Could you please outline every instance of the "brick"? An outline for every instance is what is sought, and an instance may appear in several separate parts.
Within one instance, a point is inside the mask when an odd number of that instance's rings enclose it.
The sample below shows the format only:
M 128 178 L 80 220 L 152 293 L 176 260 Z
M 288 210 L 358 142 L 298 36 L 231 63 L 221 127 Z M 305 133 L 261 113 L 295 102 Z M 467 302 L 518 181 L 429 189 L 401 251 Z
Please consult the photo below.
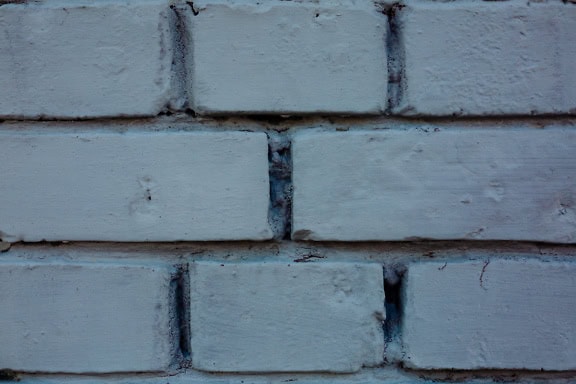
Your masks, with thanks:
M 382 362 L 384 345 L 381 320 L 384 313 L 383 273 L 381 265 L 345 263 L 249 263 L 239 264 L 200 262 L 191 265 L 191 332 L 192 364 L 194 368 L 209 371 L 236 372 L 294 372 L 315 371 L 346 372 L 358 371 L 362 366 L 376 365 Z
M 271 113 L 296 114 L 317 113 L 378 114 L 386 109 L 387 74 L 385 42 L 387 25 L 386 16 L 378 12 L 371 2 L 340 1 L 336 4 L 326 1 L 312 3 L 279 1 L 251 2 L 209 0 L 193 2 L 199 14 L 193 18 L 190 29 L 192 55 L 190 67 L 192 82 L 191 92 L 194 111 L 205 113 Z
M 519 0 L 502 2 L 409 2 L 399 13 L 401 39 L 404 45 L 405 76 L 402 100 L 395 111 L 407 115 L 478 115 L 555 114 L 576 113 L 576 73 L 573 69 L 573 64 L 576 60 L 576 44 L 572 33 L 576 28 L 576 8 L 572 5 L 555 2 L 527 2 Z
M 150 0 L 135 2 L 128 0 L 92 2 L 70 0 L 66 1 L 2 5 L 0 9 L 0 94 L 0 117 L 37 118 L 41 117 L 60 118 L 82 118 L 111 116 L 156 115 L 170 100 L 170 72 L 172 57 L 168 19 L 168 5 L 166 1 Z
M 171 274 L 169 269 L 155 265 L 54 264 L 29 263 L 0 263 L 0 325 L 4 331 L 0 333 L 0 366 L 17 371 L 87 373 L 153 371 L 165 370 L 171 362 L 172 343 L 170 333 L 170 286 Z
M 267 150 L 267 138 L 264 133 L 220 132 L 94 133 L 50 133 L 38 134 L 31 130 L 21 133 L 12 131 L 0 133 L 0 162 L 3 166 L 0 175 L 0 236 L 4 241 L 77 240 L 108 241 L 149 241 L 270 239 L 272 235 L 268 221 L 269 192 Z
M 420 369 L 495 369 L 572 370 L 576 369 L 576 310 L 574 306 L 574 297 L 576 293 L 575 267 L 574 263 L 558 262 L 491 260 L 482 261 L 452 262 L 429 262 L 409 266 L 406 284 L 402 337 L 405 350 L 404 362 L 408 367 Z
M 576 243 L 576 132 L 571 129 L 549 127 L 545 129 L 527 128 L 462 128 L 440 129 L 431 125 L 416 129 L 404 130 L 332 132 L 301 132 L 295 136 L 292 150 L 294 171 L 293 238 L 307 240 L 340 240 L 344 241 L 438 239 L 522 240 L 567 243 Z

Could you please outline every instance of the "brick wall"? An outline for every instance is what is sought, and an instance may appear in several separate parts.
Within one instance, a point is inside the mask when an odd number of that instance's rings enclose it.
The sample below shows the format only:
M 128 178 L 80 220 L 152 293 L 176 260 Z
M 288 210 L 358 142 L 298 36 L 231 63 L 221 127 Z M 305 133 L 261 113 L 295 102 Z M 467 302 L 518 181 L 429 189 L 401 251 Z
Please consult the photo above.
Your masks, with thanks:
M 363 1 L 204 0 L 172 3 L 162 0 L 50 0 L 23 3 L 0 0 L 0 379 L 36 384 L 73 384 L 374 383 L 490 382 L 567 383 L 576 381 L 576 38 L 576 6 L 569 1 L 458 1 L 407 0 L 400 3 Z

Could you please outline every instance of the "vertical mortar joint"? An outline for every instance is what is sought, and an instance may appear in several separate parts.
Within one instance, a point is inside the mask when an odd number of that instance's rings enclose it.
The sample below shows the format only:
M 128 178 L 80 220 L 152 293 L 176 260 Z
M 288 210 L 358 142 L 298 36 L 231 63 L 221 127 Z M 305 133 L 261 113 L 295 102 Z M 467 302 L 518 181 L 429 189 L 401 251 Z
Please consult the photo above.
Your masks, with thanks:
M 388 58 L 387 62 L 388 68 L 388 100 L 387 113 L 393 113 L 401 104 L 402 98 L 405 87 L 405 55 L 401 24 L 399 15 L 405 5 L 398 3 L 381 5 L 382 13 L 388 16 L 388 28 L 386 41 Z
M 292 169 L 291 146 L 290 138 L 283 134 L 275 132 L 268 132 L 268 139 L 269 180 L 270 184 L 270 201 L 269 220 L 274 232 L 274 238 L 277 240 L 289 240 L 291 235 L 292 195 Z
M 404 265 L 395 265 L 385 265 L 383 270 L 384 276 L 385 308 L 386 314 L 386 318 L 383 323 L 383 328 L 385 340 L 385 363 L 395 363 L 401 360 L 401 328 L 403 312 L 403 279 L 406 269 Z
M 185 263 L 176 266 L 177 269 L 172 281 L 174 294 L 175 316 L 175 325 L 177 332 L 177 354 L 180 361 L 180 367 L 188 367 L 191 356 L 189 314 L 190 299 L 189 294 L 189 264 Z
M 189 108 L 188 85 L 189 78 L 187 60 L 189 53 L 191 40 L 189 39 L 188 26 L 188 13 L 190 12 L 187 7 L 183 4 L 173 1 L 169 7 L 171 10 L 169 18 L 173 51 L 172 64 L 172 88 L 174 93 L 167 107 L 168 111 L 184 111 L 188 114 Z

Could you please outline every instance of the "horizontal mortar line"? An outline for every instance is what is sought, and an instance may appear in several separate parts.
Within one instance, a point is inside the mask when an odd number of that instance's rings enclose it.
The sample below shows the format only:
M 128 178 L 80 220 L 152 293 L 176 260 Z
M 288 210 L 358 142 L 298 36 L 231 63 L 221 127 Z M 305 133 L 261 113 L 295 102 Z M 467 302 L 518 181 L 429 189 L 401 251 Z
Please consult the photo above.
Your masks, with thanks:
M 118 242 L 96 241 L 69 241 L 19 242 L 11 243 L 11 248 L 6 253 L 16 249 L 68 249 L 114 251 L 121 251 L 126 250 L 132 252 L 144 251 L 161 252 L 177 252 L 182 253 L 203 250 L 214 250 L 245 249 L 260 252 L 271 249 L 281 252 L 285 250 L 311 250 L 315 249 L 360 252 L 365 250 L 387 252 L 411 252 L 423 250 L 474 252 L 472 251 L 502 251 L 534 253 L 557 252 L 576 252 L 576 244 L 549 243 L 526 241 L 491 241 L 457 240 L 453 241 L 443 240 L 434 241 L 372 242 L 298 242 L 285 240 L 281 241 L 243 241 L 210 241 L 206 242 L 194 241 L 170 242 Z
M 140 372 L 136 371 L 118 372 L 88 373 L 50 372 L 40 372 L 10 371 L 18 376 L 19 380 L 18 381 L 26 380 L 45 379 L 54 379 L 73 380 L 90 378 L 115 379 L 132 379 L 136 378 L 141 379 L 147 379 L 166 378 L 180 375 L 185 371 L 179 368 L 172 371 L 158 371 Z
M 495 378 L 504 379 L 511 376 L 517 375 L 515 382 L 522 383 L 522 380 L 539 380 L 562 379 L 569 379 L 576 378 L 576 370 L 556 371 L 548 371 L 521 369 L 487 369 L 465 370 L 440 369 L 438 370 L 426 370 L 403 368 L 403 372 L 414 375 L 425 380 L 438 380 L 463 381 L 471 378 L 483 380 Z M 502 382 L 508 382 L 507 379 Z
M 397 364 L 388 364 L 382 367 L 365 367 L 358 372 L 350 374 L 333 374 L 321 372 L 281 372 L 227 373 L 210 373 L 188 368 L 180 368 L 172 372 L 133 372 L 93 374 L 83 373 L 41 373 L 13 372 L 23 382 L 43 379 L 69 381 L 89 379 L 102 379 L 103 383 L 107 379 L 117 380 L 144 379 L 151 381 L 157 379 L 164 380 L 169 379 L 202 380 L 202 382 L 219 382 L 224 379 L 253 379 L 260 380 L 268 377 L 280 380 L 293 377 L 300 380 L 313 379 L 317 381 L 325 380 L 329 383 L 336 378 L 340 383 L 348 379 L 352 382 L 357 378 L 366 378 L 367 374 L 387 373 L 400 375 L 405 379 L 410 378 L 415 383 L 436 380 L 462 381 L 471 379 L 482 380 L 499 379 L 515 377 L 514 382 L 522 382 L 522 380 L 540 380 L 571 379 L 576 378 L 576 370 L 560 371 L 542 371 L 515 369 L 503 370 L 504 369 L 492 370 L 487 369 L 473 370 L 415 370 L 404 368 L 397 368 Z
M 267 114 L 263 115 L 257 114 L 247 115 L 243 114 L 207 115 L 201 115 L 194 117 L 187 114 L 174 112 L 169 116 L 129 116 L 86 118 L 21 119 L 17 118 L 0 118 L 0 125 L 5 124 L 24 123 L 28 124 L 39 123 L 109 123 L 114 124 L 131 122 L 168 123 L 217 123 L 221 124 L 230 121 L 245 122 L 253 124 L 285 125 L 296 126 L 311 122 L 323 122 L 335 124 L 350 123 L 376 123 L 396 121 L 406 123 L 454 123 L 477 122 L 495 122 L 524 121 L 529 122 L 574 120 L 576 123 L 576 115 L 572 114 L 510 115 L 492 115 L 432 116 L 428 115 L 416 116 L 390 115 L 364 115 L 312 114 L 298 115 L 294 114 L 284 117 L 279 114 Z
M 387 241 L 339 241 L 335 240 L 323 241 L 282 240 L 284 241 L 266 240 L 262 241 L 250 240 L 239 240 L 177 241 L 105 241 L 79 240 L 60 240 L 50 241 L 46 240 L 40 241 L 19 241 L 11 244 L 16 245 L 40 246 L 49 245 L 70 245 L 74 244 L 79 245 L 139 245 L 161 245 L 180 246 L 184 245 L 197 246 L 209 246 L 222 244 L 254 246 L 257 245 L 280 245 L 293 244 L 304 247 L 313 246 L 337 246 L 341 245 L 352 246 L 395 246 L 418 245 L 452 245 L 456 246 L 471 245 L 479 246 L 486 245 L 520 245 L 524 244 L 542 246 L 552 247 L 556 246 L 561 247 L 571 246 L 576 247 L 576 244 L 518 240 L 487 240 L 457 239 L 443 239 L 439 240 L 429 239 L 417 239 L 419 240 Z
M 388 119 L 380 120 L 360 120 L 356 119 L 338 120 L 313 120 L 274 124 L 264 123 L 260 121 L 235 119 L 228 120 L 198 119 L 189 120 L 159 119 L 116 120 L 64 121 L 7 121 L 0 124 L 0 133 L 16 133 L 30 135 L 37 133 L 125 133 L 183 133 L 206 132 L 261 132 L 288 135 L 292 133 L 314 129 L 322 129 L 328 132 L 337 131 L 341 132 L 350 131 L 368 131 L 381 132 L 387 130 L 402 129 L 400 130 L 418 129 L 425 125 L 448 129 L 488 128 L 496 126 L 503 130 L 508 128 L 523 129 L 537 129 L 549 126 L 576 126 L 576 119 L 537 119 L 505 120 L 499 119 L 491 120 L 487 119 L 479 120 L 446 120 L 438 121 Z M 23 130 L 22 125 L 29 129 Z

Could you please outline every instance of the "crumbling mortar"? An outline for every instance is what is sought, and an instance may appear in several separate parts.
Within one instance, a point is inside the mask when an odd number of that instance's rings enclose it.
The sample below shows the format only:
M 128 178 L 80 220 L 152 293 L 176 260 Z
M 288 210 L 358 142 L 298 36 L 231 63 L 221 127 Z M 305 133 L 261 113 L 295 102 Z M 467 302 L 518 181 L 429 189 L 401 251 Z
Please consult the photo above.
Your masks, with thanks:
M 384 361 L 386 365 L 397 365 L 402 359 L 402 350 L 401 337 L 403 310 L 404 301 L 403 294 L 403 280 L 406 269 L 406 265 L 402 263 L 387 263 L 383 267 L 386 318 L 383 323 L 383 328 L 385 340 Z
M 4 5 L 13 4 L 25 4 L 29 1 L 27 0 L 0 0 L 0 7 Z M 1 377 L 3 376 L 0 376 L 0 380 L 2 380 Z
M 477 384 L 490 383 L 517 383 L 534 384 L 538 383 L 559 384 L 564 384 L 573 383 L 576 376 L 576 371 L 572 370 L 564 371 L 540 371 L 516 369 L 504 370 L 500 369 L 458 370 L 449 369 L 435 370 L 424 370 L 404 368 L 404 373 L 415 377 L 423 382 L 454 383 L 467 383 L 472 381 Z
M 190 299 L 189 294 L 189 264 L 185 263 L 176 265 L 176 271 L 171 282 L 171 291 L 173 296 L 172 300 L 174 313 L 173 316 L 173 324 L 172 328 L 174 333 L 172 336 L 174 341 L 175 350 L 174 354 L 176 358 L 176 369 L 182 368 L 186 368 L 190 366 L 191 356 L 189 316 Z
M 380 130 L 384 127 L 391 128 L 401 127 L 408 128 L 420 125 L 431 125 L 447 128 L 451 127 L 460 128 L 464 125 L 469 125 L 473 127 L 488 127 L 496 125 L 507 127 L 517 127 L 521 125 L 527 128 L 544 128 L 548 126 L 572 126 L 576 124 L 576 116 L 572 115 L 545 114 L 536 116 L 520 115 L 492 116 L 477 116 L 471 115 L 454 117 L 450 116 L 407 116 L 393 115 L 365 116 L 277 115 L 237 115 L 201 116 L 191 109 L 187 107 L 180 111 L 170 111 L 170 114 L 162 113 L 158 116 L 109 116 L 82 118 L 58 117 L 44 117 L 30 119 L 4 116 L 0 118 L 0 126 L 7 126 L 23 124 L 51 124 L 66 125 L 72 123 L 95 124 L 104 129 L 108 126 L 122 125 L 126 124 L 135 125 L 148 124 L 153 126 L 186 123 L 202 124 L 208 128 L 217 126 L 219 130 L 236 130 L 239 125 L 248 126 L 258 131 L 269 130 L 280 132 L 308 129 L 312 126 L 340 130 Z M 131 131 L 138 127 L 131 125 Z M 74 128 L 79 124 L 73 124 Z
M 17 372 L 10 369 L 0 369 L 0 381 L 11 381 L 16 382 L 20 381 L 20 378 L 18 373 Z M 0 7 L 2 5 L 1 1 L 0 3 Z
M 405 6 L 400 3 L 395 3 L 391 4 L 386 4 L 381 6 L 382 12 L 388 16 L 388 27 L 386 43 L 388 58 L 388 99 L 387 114 L 394 113 L 397 108 L 401 105 L 404 90 L 406 86 L 405 79 L 405 55 L 401 21 L 398 15 Z
M 107 242 L 66 241 L 56 242 L 20 242 L 10 243 L 11 247 L 4 256 L 24 257 L 28 260 L 42 260 L 46 258 L 63 257 L 68 261 L 77 261 L 91 259 L 94 254 L 110 254 L 110 260 L 157 260 L 159 256 L 164 260 L 178 264 L 192 256 L 199 259 L 222 260 L 224 255 L 239 253 L 243 260 L 277 260 L 287 254 L 286 260 L 291 260 L 296 256 L 316 255 L 327 256 L 332 260 L 379 262 L 385 265 L 399 263 L 403 264 L 431 260 L 439 262 L 452 262 L 460 260 L 473 260 L 484 262 L 489 259 L 558 261 L 567 262 L 576 262 L 576 245 L 509 241 L 475 241 L 471 240 L 449 241 L 395 242 L 326 242 L 320 241 L 302 243 L 286 240 L 279 242 L 257 242 L 246 241 L 228 242 L 205 241 L 161 242 L 133 242 L 129 243 Z
M 291 140 L 287 135 L 275 132 L 268 132 L 268 147 L 270 198 L 269 221 L 274 233 L 274 240 L 290 240 L 291 234 L 292 200 L 292 173 Z
M 193 42 L 189 37 L 188 28 L 190 8 L 187 3 L 183 4 L 175 1 L 170 4 L 171 11 L 169 15 L 169 19 L 171 39 L 173 50 L 172 65 L 171 72 L 172 76 L 171 83 L 173 91 L 173 96 L 164 111 L 159 114 L 169 116 L 176 112 L 183 112 L 188 116 L 196 117 L 195 112 L 189 108 L 189 99 L 188 95 L 189 81 L 189 76 L 188 67 L 189 62 L 188 57 L 191 50 L 190 44 Z

